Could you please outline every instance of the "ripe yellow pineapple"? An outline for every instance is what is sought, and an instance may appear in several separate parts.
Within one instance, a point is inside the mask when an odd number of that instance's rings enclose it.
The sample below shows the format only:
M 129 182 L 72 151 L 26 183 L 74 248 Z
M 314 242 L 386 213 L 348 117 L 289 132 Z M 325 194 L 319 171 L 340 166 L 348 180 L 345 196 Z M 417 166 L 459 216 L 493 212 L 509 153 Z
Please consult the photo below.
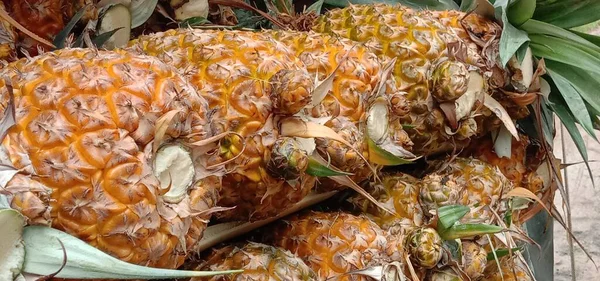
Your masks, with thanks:
M 240 281 L 244 280 L 263 281 L 312 281 L 317 280 L 315 273 L 299 258 L 288 251 L 261 243 L 250 242 L 240 245 L 229 245 L 216 249 L 202 262 L 194 268 L 195 270 L 208 271 L 214 271 L 238 269 L 242 269 L 245 271 L 238 274 L 220 275 L 209 277 L 199 277 L 193 278 L 189 281 Z
M 462 259 L 460 263 L 462 271 L 472 280 L 477 280 L 482 277 L 487 263 L 487 253 L 485 249 L 480 245 L 477 242 L 464 240 L 466 241 L 462 241 Z
M 528 136 L 520 134 L 520 140 L 512 139 L 511 148 L 511 157 L 499 157 L 494 150 L 494 142 L 491 136 L 487 136 L 479 139 L 464 151 L 463 155 L 476 158 L 498 167 L 507 178 L 512 182 L 515 187 L 523 187 L 528 189 L 535 194 L 539 194 L 543 188 L 543 180 L 536 172 L 540 163 L 539 158 L 541 158 L 538 147 L 530 141 Z M 536 150 L 533 153 L 527 153 L 530 149 Z
M 368 176 L 372 175 L 372 171 L 356 151 L 362 151 L 363 156 L 367 157 L 369 153 L 366 138 L 367 129 L 364 125 L 368 116 L 372 97 L 377 94 L 379 83 L 386 83 L 385 94 L 386 104 L 395 116 L 387 120 L 382 117 L 382 121 L 388 123 L 390 141 L 392 145 L 404 151 L 411 151 L 412 143 L 398 122 L 397 117 L 408 113 L 406 100 L 396 89 L 389 77 L 382 77 L 385 65 L 390 60 L 380 59 L 361 44 L 347 39 L 314 32 L 279 31 L 264 31 L 291 49 L 295 54 L 302 61 L 309 73 L 322 81 L 334 72 L 331 90 L 317 106 L 305 109 L 305 113 L 312 118 L 324 119 L 325 125 L 331 128 L 354 146 L 354 149 L 336 141 L 320 138 L 316 138 L 316 149 L 324 159 L 328 159 L 336 167 L 344 171 L 355 173 L 351 178 L 357 182 L 365 180 Z M 321 187 L 331 188 L 338 186 L 323 178 Z
M 506 199 L 503 195 L 513 188 L 512 184 L 500 171 L 497 167 L 489 164 L 477 159 L 459 157 L 449 162 L 439 161 L 436 164 L 441 166 L 441 170 L 429 174 L 424 177 L 421 182 L 420 198 L 426 215 L 431 216 L 439 207 L 444 206 L 458 204 L 471 207 L 471 211 L 460 220 L 464 222 L 467 221 L 473 223 L 479 222 L 483 223 L 492 218 L 492 208 L 499 212 L 504 206 L 500 204 L 502 199 Z
M 327 213 L 312 211 L 307 211 L 283 219 L 271 227 L 266 228 L 264 239 L 266 243 L 289 250 L 302 259 L 316 272 L 320 281 L 335 277 L 335 280 L 346 281 L 372 280 L 367 277 L 358 275 L 346 274 L 353 271 L 373 266 L 383 265 L 393 261 L 403 261 L 403 238 L 389 235 L 370 220 L 363 216 L 355 216 L 348 213 L 340 212 Z
M 458 116 L 458 110 L 454 102 L 466 92 L 467 86 L 472 79 L 470 72 L 476 72 L 483 76 L 485 81 L 483 90 L 497 98 L 493 89 L 506 86 L 508 74 L 497 67 L 497 58 L 488 56 L 487 52 L 481 51 L 483 46 L 469 36 L 464 28 L 467 27 L 478 40 L 485 43 L 497 43 L 501 29 L 498 25 L 473 14 L 467 16 L 461 12 L 448 12 L 418 11 L 399 5 L 371 4 L 367 5 L 354 5 L 341 9 L 332 10 L 323 15 L 314 23 L 313 31 L 337 35 L 363 43 L 372 51 L 381 57 L 393 57 L 398 59 L 393 72 L 398 88 L 406 93 L 406 98 L 409 102 L 410 113 L 400 120 L 412 126 L 406 130 L 414 145 L 414 153 L 418 155 L 431 154 L 466 145 L 472 137 L 481 135 L 499 125 L 499 120 L 493 116 L 492 112 L 478 103 L 463 103 L 462 114 Z M 466 16 L 463 24 L 459 21 Z
M 212 135 L 231 131 L 237 133 L 223 140 L 218 151 L 211 158 L 212 163 L 228 162 L 223 180 L 222 199 L 218 204 L 224 207 L 236 207 L 231 210 L 217 213 L 216 218 L 221 221 L 236 220 L 255 220 L 271 216 L 299 201 L 310 192 L 316 180 L 304 173 L 306 160 L 307 152 L 293 139 L 281 139 L 279 131 L 279 120 L 297 113 L 310 103 L 314 86 L 314 79 L 289 49 L 269 36 L 258 32 L 177 29 L 139 37 L 130 43 L 130 49 L 154 56 L 180 70 L 209 102 Z M 268 168 L 269 163 L 276 166 Z
M 219 178 L 210 175 L 200 160 L 206 157 L 202 148 L 193 144 L 210 136 L 207 118 L 208 104 L 176 70 L 154 58 L 120 51 L 114 52 L 85 49 L 67 49 L 43 54 L 31 59 L 22 59 L 10 64 L 0 71 L 0 76 L 8 78 L 14 92 L 9 92 L 10 86 L 0 79 L 0 101 L 1 115 L 14 118 L 17 123 L 7 131 L 0 147 L 0 160 L 3 166 L 17 169 L 15 176 L 2 180 L 0 192 L 7 197 L 12 208 L 19 210 L 27 217 L 30 224 L 51 226 L 73 235 L 109 254 L 125 261 L 154 267 L 173 268 L 180 266 L 202 236 L 210 213 L 218 198 Z
M 419 202 L 420 186 L 419 179 L 409 175 L 397 172 L 399 173 L 380 174 L 381 182 L 370 182 L 365 189 L 370 194 L 379 202 L 389 210 L 393 212 L 393 214 L 385 211 L 364 198 L 363 196 L 354 196 L 349 200 L 385 230 L 389 231 L 394 234 L 401 233 L 423 225 L 423 211 Z

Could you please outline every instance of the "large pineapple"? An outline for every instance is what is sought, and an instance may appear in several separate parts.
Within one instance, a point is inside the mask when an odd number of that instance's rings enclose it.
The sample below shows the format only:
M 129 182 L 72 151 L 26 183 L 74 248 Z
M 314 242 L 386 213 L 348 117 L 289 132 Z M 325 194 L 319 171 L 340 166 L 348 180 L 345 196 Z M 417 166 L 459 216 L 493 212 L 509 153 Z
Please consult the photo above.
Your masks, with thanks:
M 11 207 L 23 213 L 31 225 L 46 225 L 62 230 L 83 240 L 103 251 L 124 261 L 155 267 L 175 268 L 181 265 L 188 254 L 202 237 L 211 210 L 215 205 L 220 184 L 219 178 L 210 175 L 203 162 L 205 148 L 193 144 L 210 137 L 207 118 L 208 104 L 176 70 L 154 58 L 123 52 L 114 52 L 85 49 L 65 49 L 13 62 L 0 71 L 0 76 L 7 78 L 11 85 L 0 79 L 0 109 L 7 126 L 12 118 L 17 122 L 7 131 L 0 147 L 0 160 L 3 166 L 18 169 L 12 178 L 5 178 L 1 183 L 0 193 L 7 196 Z
M 222 275 L 210 277 L 202 277 L 192 278 L 191 281 L 199 281 L 203 280 L 218 281 L 240 281 L 244 280 L 263 281 L 312 281 L 317 280 L 315 273 L 299 258 L 288 251 L 279 248 L 259 243 L 250 242 L 240 245 L 229 245 L 214 250 L 205 260 L 195 267 L 195 270 L 208 271 L 217 271 L 238 269 L 242 269 L 245 271 L 238 274 Z
M 402 236 L 391 236 L 380 228 L 374 222 L 363 216 L 357 216 L 342 212 L 335 212 L 329 213 L 309 211 L 293 215 L 278 222 L 274 226 L 266 228 L 262 238 L 265 242 L 288 250 L 304 260 L 317 274 L 320 280 L 331 278 L 342 281 L 351 280 L 370 280 L 369 278 L 356 274 L 347 274 L 353 271 L 373 266 L 384 265 L 394 261 L 403 261 L 404 241 Z
M 390 59 L 380 59 L 361 44 L 347 39 L 313 32 L 280 31 L 267 31 L 268 35 L 288 46 L 303 63 L 308 71 L 322 81 L 330 75 L 334 75 L 331 89 L 319 104 L 305 110 L 305 114 L 322 122 L 346 139 L 354 148 L 349 147 L 337 141 L 320 138 L 316 138 L 316 149 L 323 158 L 331 161 L 334 166 L 344 171 L 354 173 L 352 179 L 358 182 L 365 180 L 368 176 L 372 175 L 372 171 L 364 160 L 369 154 L 367 139 L 368 128 L 366 124 L 374 98 L 381 94 L 389 111 L 394 115 L 390 117 L 382 117 L 381 122 L 386 124 L 374 124 L 388 130 L 386 138 L 394 149 L 393 152 L 400 151 L 411 151 L 412 143 L 398 120 L 398 116 L 409 113 L 406 109 L 408 105 L 402 94 L 398 92 L 391 77 L 383 77 L 385 64 L 389 63 Z M 330 188 L 338 186 L 324 178 L 322 187 Z M 378 92 L 380 84 L 386 84 L 383 94 Z M 399 156 L 412 156 L 408 153 Z M 359 155 L 357 151 L 361 152 L 363 156 Z
M 498 67 L 497 52 L 487 52 L 496 48 L 501 30 L 499 26 L 474 14 L 467 15 L 461 12 L 448 12 L 418 11 L 399 5 L 371 4 L 369 5 L 354 5 L 341 9 L 331 10 L 317 20 L 312 29 L 318 32 L 334 34 L 363 43 L 380 57 L 398 58 L 393 73 L 399 89 L 406 92 L 405 96 L 409 103 L 410 114 L 401 118 L 402 122 L 410 125 L 407 131 L 414 145 L 414 153 L 418 155 L 426 155 L 449 150 L 466 145 L 472 137 L 482 135 L 500 124 L 498 119 L 491 116 L 492 112 L 478 103 L 463 103 L 462 115 L 456 114 L 459 110 L 455 105 L 455 101 L 467 92 L 469 84 L 480 74 L 485 80 L 483 90 L 501 100 L 505 97 L 493 90 L 509 85 L 509 73 Z M 486 44 L 493 46 L 484 50 Z M 478 37 L 475 42 L 470 36 Z
M 431 166 L 439 165 L 438 170 L 425 176 L 421 182 L 420 198 L 426 215 L 432 216 L 439 207 L 458 204 L 471 207 L 471 212 L 460 220 L 464 222 L 467 221 L 472 223 L 477 222 L 486 223 L 493 217 L 493 211 L 500 212 L 505 208 L 501 200 L 506 199 L 504 195 L 513 188 L 512 184 L 500 171 L 497 167 L 489 164 L 477 159 L 460 157 L 447 162 L 439 161 Z
M 130 48 L 156 57 L 180 70 L 209 102 L 212 135 L 234 132 L 222 141 L 219 149 L 211 159 L 211 164 L 229 161 L 224 172 L 221 206 L 235 209 L 217 213 L 216 218 L 222 221 L 233 220 L 256 220 L 274 215 L 302 199 L 314 187 L 315 179 L 304 172 L 307 167 L 307 151 L 294 138 L 282 138 L 279 133 L 280 121 L 299 112 L 310 103 L 315 79 L 308 73 L 299 59 L 286 47 L 266 34 L 256 32 L 178 29 L 139 37 L 130 43 Z

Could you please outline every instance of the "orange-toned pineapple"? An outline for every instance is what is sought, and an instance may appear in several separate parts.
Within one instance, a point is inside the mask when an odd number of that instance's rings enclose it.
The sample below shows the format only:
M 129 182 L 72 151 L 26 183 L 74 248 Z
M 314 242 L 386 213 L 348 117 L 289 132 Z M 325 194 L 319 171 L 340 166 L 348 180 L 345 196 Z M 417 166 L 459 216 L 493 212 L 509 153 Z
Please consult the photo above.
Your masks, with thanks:
M 178 68 L 198 89 L 201 95 L 208 100 L 210 108 L 210 128 L 213 135 L 229 132 L 235 133 L 221 141 L 219 149 L 211 158 L 211 163 L 230 161 L 225 167 L 223 183 L 221 206 L 235 209 L 217 213 L 216 218 L 221 221 L 236 220 L 257 220 L 274 215 L 300 200 L 310 192 L 316 180 L 305 173 L 307 165 L 307 149 L 300 146 L 294 138 L 282 138 L 279 131 L 280 121 L 299 112 L 311 102 L 315 79 L 307 72 L 301 61 L 286 47 L 266 34 L 257 32 L 178 29 L 139 37 L 130 43 L 131 49 L 155 56 L 165 62 Z
M 19 210 L 27 217 L 29 224 L 46 225 L 62 230 L 79 238 L 103 251 L 124 261 L 155 267 L 178 268 L 202 236 L 211 208 L 215 206 L 221 181 L 203 167 L 204 151 L 193 144 L 209 137 L 208 104 L 176 70 L 154 58 L 122 52 L 114 52 L 85 49 L 65 49 L 13 62 L 0 71 L 0 76 L 9 78 L 12 88 L 0 80 L 0 113 L 8 120 L 12 117 L 17 123 L 8 130 L 0 148 L 0 161 L 4 166 L 19 169 L 12 178 L 5 177 L 1 184 L 0 192 L 7 197 L 12 208 Z

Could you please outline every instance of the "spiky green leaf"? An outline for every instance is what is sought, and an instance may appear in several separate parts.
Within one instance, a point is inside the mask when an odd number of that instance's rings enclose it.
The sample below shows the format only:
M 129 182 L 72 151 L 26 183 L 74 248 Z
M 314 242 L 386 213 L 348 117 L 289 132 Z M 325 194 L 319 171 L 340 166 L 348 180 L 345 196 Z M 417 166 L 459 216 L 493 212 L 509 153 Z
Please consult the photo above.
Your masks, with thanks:
M 586 145 L 575 123 L 575 119 L 570 113 L 566 105 L 564 100 L 558 95 L 554 95 L 550 94 L 550 106 L 560 119 L 562 123 L 565 127 L 569 133 L 571 138 L 575 144 L 584 161 L 593 184 L 593 174 L 589 165 L 588 160 L 588 155 Z
M 559 75 L 568 81 L 588 104 L 598 112 L 600 112 L 600 92 L 598 91 L 600 88 L 600 76 L 593 75 L 577 67 L 575 67 L 562 63 L 546 60 L 546 69 L 555 75 Z
M 531 41 L 530 46 L 535 56 L 541 57 L 571 65 L 589 71 L 594 72 L 600 75 L 600 52 L 596 52 L 594 49 L 575 42 L 547 35 L 531 34 L 530 37 Z
M 319 177 L 341 176 L 348 175 L 352 175 L 351 173 L 347 173 L 336 169 L 333 169 L 322 164 L 318 161 L 311 157 L 309 157 L 308 168 L 307 166 L 306 173 L 312 176 Z
M 111 38 L 117 31 L 123 28 L 124 27 L 120 27 L 110 31 L 100 34 L 93 39 L 92 38 L 92 42 L 97 48 L 101 48 L 107 40 Z
M 491 234 L 500 232 L 504 229 L 498 226 L 485 224 L 456 224 L 443 232 L 439 233 L 442 239 L 446 240 L 450 240 L 482 235 L 487 234 Z
M 322 14 L 321 13 L 321 10 L 324 3 L 324 0 L 318 0 L 306 9 L 306 12 L 314 12 L 318 15 Z
M 530 40 L 527 33 L 525 31 L 515 28 L 509 21 L 507 16 L 507 12 L 508 0 L 501 0 L 494 3 L 494 8 L 496 9 L 496 13 L 497 17 L 501 18 L 504 26 L 502 32 L 500 40 L 500 44 L 499 49 L 501 62 L 504 67 L 510 59 L 517 51 L 523 45 Z
M 53 41 L 54 46 L 58 49 L 64 49 L 66 40 L 71 33 L 72 30 L 75 26 L 81 19 L 83 16 L 85 12 L 89 7 L 90 6 L 84 6 L 75 14 L 65 26 L 56 36 Z
M 521 251 L 524 249 L 521 247 L 517 247 L 510 249 L 506 248 L 496 249 L 495 253 L 498 259 L 499 258 L 509 255 L 511 252 L 513 253 L 517 251 Z M 494 252 L 491 252 L 487 254 L 487 259 L 488 261 L 492 261 L 495 260 L 494 256 Z
M 438 232 L 442 232 L 448 229 L 452 226 L 467 214 L 470 210 L 469 206 L 459 205 L 450 205 L 448 206 L 443 206 L 439 208 L 437 212 L 438 216 L 438 224 L 437 228 Z
M 590 42 L 599 47 L 600 47 L 600 36 L 598 36 L 590 34 L 572 30 L 571 31 L 580 37 Z
M 569 28 L 584 25 L 595 21 L 600 20 L 600 1 L 594 0 L 579 0 L 575 1 L 571 0 L 558 0 L 554 1 L 538 1 L 536 9 L 533 17 L 538 20 L 557 26 L 565 28 Z
M 565 101 L 567 106 L 570 110 L 571 115 L 574 116 L 575 120 L 595 139 L 596 139 L 595 133 L 593 132 L 593 128 L 591 119 L 584 102 L 577 89 L 570 83 L 571 82 L 552 70 L 548 69 L 548 73 L 559 90 Z
M 182 27 L 189 27 L 198 26 L 206 24 L 210 24 L 211 22 L 207 19 L 203 17 L 193 17 L 184 20 L 179 23 L 179 26 Z
M 130 5 L 131 17 L 131 28 L 135 28 L 145 23 L 150 17 L 153 13 L 158 3 L 158 0 L 132 0 Z
M 520 28 L 525 31 L 530 35 L 535 34 L 547 35 L 556 37 L 561 38 L 567 40 L 567 42 L 580 44 L 592 49 L 600 53 L 600 46 L 597 46 L 591 42 L 586 38 L 580 35 L 580 33 L 570 31 L 547 23 L 534 20 L 530 20 L 523 24 Z

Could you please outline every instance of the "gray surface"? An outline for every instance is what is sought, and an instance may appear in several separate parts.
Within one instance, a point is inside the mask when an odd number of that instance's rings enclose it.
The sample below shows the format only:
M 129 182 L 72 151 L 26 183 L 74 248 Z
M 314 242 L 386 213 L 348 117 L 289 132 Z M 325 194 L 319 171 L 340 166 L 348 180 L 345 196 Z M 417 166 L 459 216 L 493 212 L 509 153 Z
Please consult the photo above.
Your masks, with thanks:
M 583 164 L 567 167 L 572 218 L 572 230 L 575 236 L 592 256 L 596 262 L 600 262 L 600 163 L 590 163 L 597 189 L 594 189 L 586 168 Z M 554 226 L 554 256 L 555 266 L 554 271 L 555 281 L 564 281 L 573 280 L 571 270 L 570 249 L 567 238 L 567 232 L 555 221 Z M 600 273 L 579 247 L 574 243 L 575 276 L 577 281 L 600 280 Z M 580 130 L 588 147 L 588 159 L 600 161 L 600 144 L 587 135 L 584 131 Z M 566 163 L 581 162 L 581 157 L 565 130 L 566 138 Z M 557 135 L 555 141 L 555 155 L 564 160 L 561 151 L 561 140 L 560 131 L 557 127 Z M 558 193 L 555 198 L 555 205 L 562 211 L 562 197 Z M 562 212 L 565 219 L 566 215 Z M 537 279 L 541 281 L 545 279 Z

